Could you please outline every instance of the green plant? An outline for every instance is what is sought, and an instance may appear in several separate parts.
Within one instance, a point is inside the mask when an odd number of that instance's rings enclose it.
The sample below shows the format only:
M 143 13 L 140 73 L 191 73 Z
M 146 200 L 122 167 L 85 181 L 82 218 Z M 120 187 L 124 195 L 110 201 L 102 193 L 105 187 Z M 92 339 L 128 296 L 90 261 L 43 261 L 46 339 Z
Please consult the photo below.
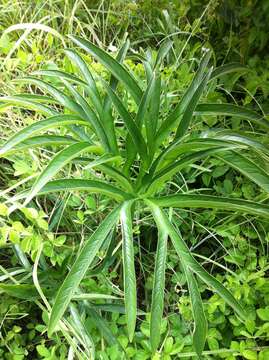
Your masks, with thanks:
M 109 253 L 111 234 L 119 219 L 122 233 L 122 253 L 124 285 L 124 296 L 129 340 L 132 341 L 135 329 L 137 309 L 135 264 L 133 242 L 133 221 L 148 212 L 152 215 L 158 230 L 158 236 L 152 297 L 150 329 L 151 352 L 156 353 L 160 339 L 168 237 L 177 253 L 187 280 L 195 325 L 193 337 L 195 352 L 201 357 L 206 339 L 207 324 L 196 276 L 210 288 L 217 292 L 236 312 L 240 318 L 247 318 L 244 309 L 227 289 L 201 266 L 191 253 L 173 218 L 173 209 L 198 208 L 220 209 L 252 214 L 268 218 L 269 207 L 263 203 L 233 198 L 204 195 L 202 189 L 184 190 L 184 185 L 179 191 L 172 183 L 173 176 L 185 169 L 198 167 L 203 170 L 206 159 L 212 157 L 234 169 L 250 179 L 267 192 L 269 177 L 262 167 L 268 155 L 268 149 L 262 142 L 250 135 L 216 127 L 207 131 L 200 131 L 195 120 L 200 116 L 217 116 L 224 115 L 245 120 L 262 128 L 268 129 L 269 123 L 259 114 L 251 110 L 230 104 L 213 103 L 199 103 L 201 97 L 219 76 L 238 69 L 237 65 L 229 66 L 225 65 L 214 70 L 208 67 L 210 52 L 206 51 L 190 85 L 175 106 L 168 101 L 166 87 L 161 75 L 162 62 L 172 46 L 169 41 L 162 45 L 155 59 L 150 56 L 142 59 L 146 76 L 138 81 L 122 63 L 130 44 L 126 41 L 115 59 L 91 43 L 79 37 L 70 38 L 104 65 L 111 74 L 109 85 L 104 80 L 96 81 L 82 56 L 73 50 L 65 50 L 84 79 L 75 75 L 57 70 L 44 70 L 35 74 L 62 80 L 64 91 L 36 77 L 28 77 L 21 80 L 25 83 L 35 85 L 51 96 L 27 94 L 0 98 L 3 105 L 26 106 L 48 117 L 23 129 L 7 141 L 0 150 L 0 156 L 7 157 L 18 151 L 36 147 L 66 145 L 52 159 L 38 177 L 30 190 L 17 195 L 11 201 L 16 202 L 24 199 L 23 206 L 29 204 L 34 197 L 62 191 L 81 191 L 99 193 L 113 200 L 109 206 L 109 213 L 94 232 L 85 242 L 54 300 L 47 332 L 52 335 L 68 307 L 76 314 L 70 303 L 89 267 L 93 266 L 96 255 L 101 248 Z M 85 178 L 67 178 L 52 180 L 67 164 L 82 167 Z M 56 128 L 62 128 L 60 135 L 51 130 Z M 170 208 L 169 216 L 163 208 Z M 36 135 L 47 130 L 48 134 Z

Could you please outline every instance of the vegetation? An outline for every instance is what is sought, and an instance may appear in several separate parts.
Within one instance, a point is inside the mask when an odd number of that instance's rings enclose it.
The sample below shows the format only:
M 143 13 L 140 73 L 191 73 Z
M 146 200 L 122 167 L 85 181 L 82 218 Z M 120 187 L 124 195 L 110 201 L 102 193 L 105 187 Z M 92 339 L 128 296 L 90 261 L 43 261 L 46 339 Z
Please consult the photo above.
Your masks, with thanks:
M 254 35 L 256 25 L 262 21 L 259 16 L 246 25 L 245 13 L 258 6 L 251 0 L 247 8 L 227 2 L 205 4 L 201 13 L 201 0 L 193 4 L 162 1 L 120 2 L 95 2 L 90 9 L 84 2 L 24 3 L 16 10 L 8 0 L 2 4 L 3 33 L 0 40 L 4 89 L 0 98 L 1 125 L 0 167 L 1 175 L 0 232 L 1 256 L 0 261 L 1 323 L 0 354 L 3 359 L 176 359 L 267 359 L 269 354 L 268 279 L 268 227 L 269 207 L 268 142 L 266 138 L 268 127 L 267 105 L 266 32 Z M 240 26 L 248 29 L 240 39 L 246 45 L 238 47 L 238 38 L 233 32 Z M 227 46 L 221 47 L 220 42 L 228 26 L 230 30 Z M 259 5 L 263 10 L 268 6 L 266 1 Z M 229 15 L 230 26 L 222 15 Z

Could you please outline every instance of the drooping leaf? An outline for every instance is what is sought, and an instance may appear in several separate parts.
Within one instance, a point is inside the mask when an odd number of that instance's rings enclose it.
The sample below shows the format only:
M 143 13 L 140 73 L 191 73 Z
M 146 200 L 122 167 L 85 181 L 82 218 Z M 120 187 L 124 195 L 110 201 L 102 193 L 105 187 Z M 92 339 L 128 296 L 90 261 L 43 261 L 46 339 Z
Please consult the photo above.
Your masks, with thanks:
M 93 56 L 102 64 L 120 81 L 126 86 L 130 93 L 133 97 L 138 105 L 142 96 L 142 92 L 139 86 L 136 81 L 124 67 L 116 60 L 107 53 L 101 49 L 90 42 L 80 37 L 76 36 L 70 35 L 71 40 L 75 42 L 79 46 Z
M 121 207 L 116 207 L 100 224 L 93 234 L 89 238 L 85 243 L 66 278 L 65 279 L 57 293 L 50 317 L 48 328 L 49 337 L 52 334 L 56 326 L 63 315 L 76 290 L 77 289 L 87 270 L 91 264 L 103 242 L 118 221 L 120 211 Z
M 54 128 L 63 126 L 67 126 L 75 124 L 82 124 L 84 127 L 89 125 L 86 120 L 81 119 L 79 116 L 75 115 L 67 114 L 62 115 L 57 115 L 34 123 L 24 128 L 11 137 L 0 149 L 0 156 L 3 156 L 7 152 L 17 145 L 26 140 L 32 136 L 42 131 Z
M 207 320 L 205 315 L 202 301 L 197 282 L 194 276 L 190 270 L 184 266 L 183 266 L 188 285 L 189 292 L 190 296 L 194 321 L 193 342 L 194 348 L 198 356 L 198 358 L 202 360 L 202 353 L 205 345 L 207 333 Z
M 238 117 L 249 121 L 268 129 L 269 127 L 269 121 L 263 118 L 263 116 L 258 113 L 254 111 L 241 106 L 236 105 L 232 104 L 216 103 L 217 104 L 209 103 L 204 104 L 198 104 L 195 110 L 195 115 L 211 115 L 213 116 L 222 115 Z
M 217 155 L 217 157 L 250 179 L 267 192 L 269 192 L 269 176 L 267 172 L 259 166 L 245 156 L 240 154 L 236 151 L 232 151 L 225 154 L 221 154 Z
M 226 75 L 233 72 L 246 72 L 251 70 L 246 66 L 239 63 L 230 63 L 228 64 L 222 65 L 213 70 L 211 75 L 210 80 L 221 77 L 221 76 Z
M 252 201 L 230 198 L 221 197 L 208 195 L 194 194 L 178 194 L 176 195 L 163 196 L 158 198 L 154 198 L 154 203 L 161 207 L 186 208 L 208 208 L 232 211 L 238 211 L 243 213 L 247 213 L 264 217 L 265 218 L 269 218 L 269 206 L 264 204 L 258 203 Z
M 153 282 L 152 299 L 151 308 L 150 331 L 150 336 L 151 348 L 153 355 L 157 349 L 160 342 L 161 330 L 161 325 L 163 313 L 164 301 L 165 277 L 166 262 L 167 250 L 167 240 L 168 236 L 166 232 L 164 232 L 163 228 L 158 228 L 158 241 L 156 254 L 155 259 L 154 278 Z
M 38 193 L 46 184 L 49 181 L 67 164 L 73 159 L 78 156 L 83 152 L 90 150 L 91 146 L 88 142 L 79 142 L 69 146 L 56 154 L 39 176 L 33 185 L 31 191 L 29 192 L 25 201 L 25 204 L 29 203 L 33 197 L 37 195 Z
M 216 291 L 239 315 L 242 319 L 246 319 L 246 314 L 243 308 L 228 290 L 217 280 L 211 275 L 195 260 L 183 239 L 180 234 L 175 228 L 164 211 L 160 208 L 158 203 L 155 199 L 151 200 L 146 200 L 146 202 L 150 207 L 152 211 L 155 221 L 163 230 L 167 232 L 180 259 L 184 264 L 185 267 L 188 268 L 201 278 L 201 280 Z
M 136 279 L 134 263 L 133 233 L 132 224 L 132 208 L 133 201 L 128 201 L 123 204 L 121 209 L 120 216 L 122 233 L 123 241 L 122 245 L 123 253 L 122 251 L 123 259 L 123 269 L 124 285 L 125 303 L 126 313 L 127 325 L 129 340 L 132 341 L 134 334 L 136 323 L 137 306 L 136 293 Z

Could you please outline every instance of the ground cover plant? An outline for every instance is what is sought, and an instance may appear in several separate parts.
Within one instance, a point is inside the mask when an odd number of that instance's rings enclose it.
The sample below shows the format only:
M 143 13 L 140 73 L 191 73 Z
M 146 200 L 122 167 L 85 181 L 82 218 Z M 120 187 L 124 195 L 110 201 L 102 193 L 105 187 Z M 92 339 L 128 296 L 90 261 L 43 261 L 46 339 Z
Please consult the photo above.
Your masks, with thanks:
M 53 23 L 49 16 L 43 18 L 48 27 L 28 23 L 9 28 L 0 41 L 0 47 L 4 52 L 3 84 L 12 72 L 15 82 L 8 82 L 0 101 L 1 123 L 1 201 L 0 210 L 1 278 L 0 290 L 3 301 L 0 308 L 1 320 L 0 356 L 6 359 L 42 358 L 47 359 L 77 358 L 82 359 L 169 359 L 173 358 L 240 359 L 266 359 L 268 334 L 268 217 L 267 194 L 268 186 L 267 162 L 266 73 L 261 83 L 258 67 L 251 72 L 239 58 L 247 53 L 234 51 L 235 44 L 226 53 L 224 48 L 214 50 L 207 41 L 202 49 L 202 38 L 209 40 L 224 31 L 220 17 L 206 36 L 208 21 L 214 21 L 215 9 L 221 12 L 224 7 L 208 4 L 201 16 L 196 14 L 197 8 L 183 5 L 178 9 L 171 3 L 159 2 L 159 9 L 152 8 L 146 1 L 140 4 L 112 3 L 108 9 L 102 1 L 91 9 L 95 25 L 88 28 L 83 10 L 87 5 L 64 6 L 60 1 L 54 4 L 36 4 L 25 11 L 26 19 L 31 14 L 33 21 L 41 14 L 54 14 Z M 179 11 L 186 30 L 181 39 L 179 23 L 170 7 Z M 129 10 L 120 15 L 127 19 L 124 30 L 118 23 L 117 11 L 125 8 Z M 213 66 L 221 58 L 241 61 L 217 67 Z M 240 9 L 229 3 L 230 10 L 244 23 Z M 43 30 L 48 45 L 40 46 L 43 38 L 32 35 Z M 15 32 L 26 31 L 17 42 L 11 40 Z M 130 43 L 127 36 L 119 38 L 127 28 L 132 30 Z M 82 28 L 82 36 L 63 37 L 64 33 L 79 33 Z M 189 16 L 200 16 L 192 25 L 187 24 Z M 151 15 L 148 25 L 143 17 L 148 11 Z M 6 11 L 12 15 L 14 11 L 6 2 Z M 64 20 L 59 28 L 56 20 L 62 16 Z M 160 17 L 157 23 L 151 23 L 158 13 Z M 58 48 L 64 44 L 70 47 L 62 51 Z M 255 64 L 263 64 L 255 54 Z M 237 44 L 238 39 L 231 35 L 231 41 Z M 250 40 L 249 54 L 254 45 Z M 262 45 L 259 54 L 265 53 Z

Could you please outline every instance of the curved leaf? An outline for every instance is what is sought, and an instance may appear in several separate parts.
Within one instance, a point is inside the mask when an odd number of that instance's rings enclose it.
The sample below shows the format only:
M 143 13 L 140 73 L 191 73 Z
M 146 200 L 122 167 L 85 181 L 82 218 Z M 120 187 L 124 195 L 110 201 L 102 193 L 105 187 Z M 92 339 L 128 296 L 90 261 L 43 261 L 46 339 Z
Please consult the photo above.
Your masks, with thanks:
M 262 115 L 252 110 L 247 109 L 247 108 L 231 104 L 220 104 L 208 103 L 206 104 L 198 104 L 195 110 L 195 115 L 224 115 L 238 117 L 255 123 L 263 127 L 269 128 L 269 121 L 265 120 Z
M 193 114 L 203 92 L 206 86 L 212 70 L 211 68 L 207 74 L 206 74 L 194 93 L 187 106 L 186 105 L 186 109 L 184 112 L 181 120 L 177 128 L 175 139 L 178 139 L 184 136 L 189 127 L 190 124 L 193 117 Z
M 75 102 L 72 98 L 68 96 L 63 92 L 50 84 L 42 80 L 32 77 L 29 77 L 31 76 L 20 79 L 15 80 L 18 82 L 30 82 L 36 85 L 42 89 L 42 90 L 47 92 L 52 96 L 63 106 L 84 118 L 85 118 L 85 114 L 80 105 Z
M 65 279 L 57 293 L 50 317 L 48 328 L 49 337 L 52 334 L 59 321 L 63 315 L 81 281 L 85 275 L 88 268 L 91 264 L 95 257 L 103 242 L 117 222 L 119 217 L 120 207 L 117 207 L 105 218 L 94 232 L 85 243 L 66 278 Z
M 99 114 L 99 116 L 101 116 L 103 112 L 102 103 L 100 95 L 94 79 L 86 63 L 82 57 L 75 51 L 70 49 L 65 49 L 65 52 L 70 59 L 71 60 L 76 64 L 87 83 L 90 96 L 92 98 L 92 102 L 94 106 Z
M 71 40 L 75 42 L 79 46 L 93 56 L 102 64 L 120 81 L 126 86 L 130 93 L 133 97 L 138 105 L 142 96 L 142 92 L 139 86 L 136 81 L 124 67 L 116 60 L 107 53 L 101 49 L 90 42 L 80 37 L 76 36 L 70 35 Z
M 195 351 L 198 356 L 198 358 L 202 360 L 202 353 L 205 345 L 207 333 L 207 320 L 205 315 L 202 301 L 197 282 L 192 272 L 187 268 L 183 266 L 187 281 L 191 301 L 192 309 L 194 320 L 193 343 Z
M 211 287 L 239 314 L 239 316 L 243 319 L 247 318 L 245 312 L 240 304 L 236 300 L 230 292 L 217 280 L 211 275 L 195 260 L 180 234 L 174 227 L 165 213 L 157 204 L 156 200 L 145 201 L 150 206 L 156 223 L 166 231 L 171 239 L 174 247 L 181 261 L 187 269 L 191 270 L 201 278 L 201 280 Z
M 15 95 L 13 96 L 6 96 L 0 97 L 0 108 L 4 108 L 10 106 L 24 108 L 36 111 L 47 116 L 51 116 L 59 114 L 56 110 L 52 108 L 42 104 L 40 102 L 38 103 L 32 100 L 27 99 L 29 98 L 22 97 L 19 95 Z
M 188 208 L 211 208 L 216 209 L 236 211 L 247 213 L 264 217 L 269 219 L 269 206 L 263 204 L 245 200 L 230 198 L 221 197 L 208 195 L 192 194 L 178 194 L 176 195 L 172 195 L 151 199 L 157 205 L 161 207 Z
M 151 312 L 150 325 L 150 336 L 151 348 L 153 355 L 157 349 L 160 342 L 161 332 L 161 325 L 163 313 L 164 301 L 165 277 L 166 262 L 167 252 L 167 241 L 168 235 L 162 228 L 158 228 L 158 239 L 156 255 L 155 260 L 155 264 L 153 285 L 152 296 Z
M 73 138 L 68 136 L 46 135 L 43 135 L 39 136 L 31 137 L 16 145 L 10 150 L 6 152 L 5 151 L 5 156 L 18 151 L 19 150 L 24 150 L 31 149 L 35 147 L 51 146 L 58 145 L 56 146 L 67 145 L 72 144 L 77 142 L 77 140 Z
M 210 81 L 214 79 L 233 72 L 243 72 L 250 71 L 250 69 L 246 66 L 239 63 L 231 63 L 223 65 L 222 65 L 213 70 L 210 79 Z
M 55 175 L 67 164 L 73 159 L 78 156 L 83 152 L 90 149 L 91 145 L 87 142 L 80 142 L 71 145 L 56 154 L 39 176 L 35 182 L 30 192 L 29 192 L 25 201 L 25 204 L 29 203 L 33 197 L 37 195 L 37 194 L 50 179 Z
M 237 152 L 233 151 L 225 154 L 219 154 L 215 156 L 220 159 L 250 179 L 258 185 L 267 192 L 269 192 L 269 176 L 267 172 L 257 165 L 252 161 L 246 157 Z
M 123 268 L 125 303 L 127 324 L 129 339 L 130 343 L 133 339 L 136 323 L 137 306 L 136 293 L 136 279 L 134 261 L 133 235 L 132 224 L 132 217 L 131 208 L 134 201 L 129 201 L 124 203 L 121 209 L 120 216 L 122 233 L 123 241 L 122 245 L 123 253 L 122 251 L 123 259 Z
M 46 130 L 51 129 L 56 127 L 65 126 L 76 124 L 82 124 L 85 126 L 89 125 L 87 121 L 80 118 L 79 116 L 70 114 L 66 114 L 62 115 L 58 115 L 39 121 L 28 126 L 24 128 L 14 135 L 0 148 L 0 156 L 4 155 L 8 151 L 12 149 L 15 146 L 26 140 L 37 133 Z

